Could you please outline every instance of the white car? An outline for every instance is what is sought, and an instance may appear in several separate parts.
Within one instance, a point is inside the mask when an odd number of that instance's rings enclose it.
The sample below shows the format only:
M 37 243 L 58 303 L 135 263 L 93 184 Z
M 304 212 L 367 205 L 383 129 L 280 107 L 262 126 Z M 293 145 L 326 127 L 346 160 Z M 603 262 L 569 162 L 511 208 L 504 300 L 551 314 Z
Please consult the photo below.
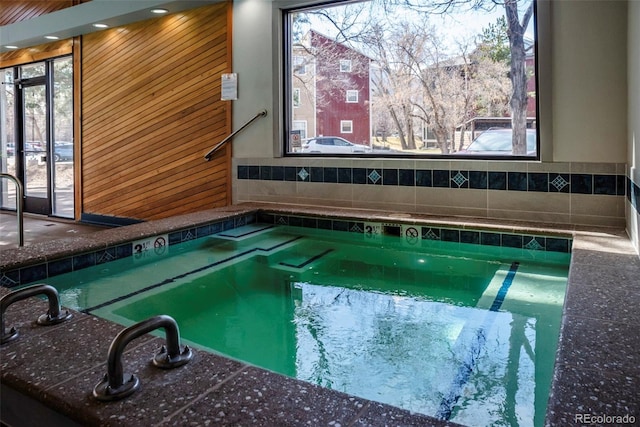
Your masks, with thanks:
M 465 149 L 455 154 L 470 155 L 483 155 L 487 156 L 512 155 L 512 129 L 490 129 L 483 132 L 473 140 L 473 142 Z M 535 156 L 536 152 L 536 129 L 526 129 L 527 143 L 527 156 Z
M 340 137 L 315 137 L 303 141 L 301 153 L 335 154 L 351 154 L 358 153 L 362 154 L 367 153 L 371 153 L 372 149 L 368 146 L 352 143 Z

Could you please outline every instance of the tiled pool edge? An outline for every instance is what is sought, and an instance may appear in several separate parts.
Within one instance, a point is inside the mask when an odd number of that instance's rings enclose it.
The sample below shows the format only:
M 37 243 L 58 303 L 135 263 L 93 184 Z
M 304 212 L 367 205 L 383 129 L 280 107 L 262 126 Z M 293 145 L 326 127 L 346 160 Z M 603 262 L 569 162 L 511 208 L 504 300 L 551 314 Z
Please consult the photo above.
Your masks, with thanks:
M 536 251 L 570 253 L 572 238 L 565 232 L 557 233 L 550 229 L 542 230 L 519 228 L 500 228 L 474 223 L 456 225 L 419 216 L 386 216 L 379 214 L 370 216 L 368 222 L 350 211 L 342 211 L 350 215 L 318 215 L 317 210 L 306 211 L 275 208 L 271 206 L 262 209 L 238 210 L 229 216 L 207 221 L 172 224 L 167 230 L 161 226 L 151 227 L 146 223 L 128 226 L 126 230 L 141 230 L 137 233 L 133 232 L 128 239 L 110 239 L 105 242 L 95 239 L 80 238 L 61 250 L 55 251 L 53 247 L 47 246 L 34 257 L 16 258 L 0 264 L 0 286 L 11 288 L 77 270 L 133 256 L 137 246 L 147 246 L 160 245 L 153 250 L 160 250 L 162 246 L 168 246 L 203 237 L 256 222 L 365 234 L 370 227 L 377 224 L 380 232 L 383 226 L 398 228 L 413 233 L 416 240 L 434 240 L 475 245 L 495 246 Z M 20 249 L 17 253 L 29 253 L 31 249 Z M 107 234 L 118 233 L 116 229 L 107 231 Z
M 635 279 L 640 278 L 640 261 L 623 231 L 616 229 L 567 229 L 548 227 L 540 230 L 538 225 L 516 224 L 494 224 L 482 221 L 458 220 L 456 226 L 461 229 L 500 230 L 510 233 L 516 229 L 528 234 L 574 235 L 573 257 L 563 318 L 563 327 L 558 349 L 553 388 L 547 411 L 547 425 L 575 425 L 575 414 L 610 415 L 612 410 L 627 410 L 639 420 L 639 403 L 634 391 L 640 388 L 639 357 L 636 344 L 640 341 L 640 314 L 632 310 L 640 305 L 640 286 Z M 190 227 L 214 216 L 236 217 L 257 209 L 284 214 L 297 212 L 302 216 L 314 214 L 327 217 L 354 218 L 364 215 L 374 221 L 386 221 L 401 222 L 414 220 L 396 215 L 347 210 L 328 213 L 325 209 L 252 204 L 229 208 L 222 213 L 218 210 L 164 222 L 172 231 Z M 421 424 L 412 424 L 410 417 L 396 422 L 379 415 L 390 409 L 372 404 L 363 409 L 360 415 L 366 418 L 353 418 L 349 425 L 440 425 L 435 421 L 422 419 Z M 150 225 L 141 224 L 139 228 L 130 229 L 139 237 L 155 235 Z M 446 227 L 451 219 L 429 217 L 430 223 Z M 312 411 L 308 411 L 306 420 L 317 419 Z M 285 381 L 286 387 L 297 388 L 296 383 Z M 619 310 L 611 310 L 609 305 L 622 302 L 615 307 Z M 2 380 L 9 375 L 3 366 Z M 87 246 L 88 242 L 78 241 L 79 246 Z M 376 410 L 379 416 L 377 420 L 372 416 Z M 43 392 L 35 389 L 35 396 Z M 28 384 L 28 377 L 21 380 Z M 598 339 L 595 344 L 589 339 Z M 32 259 L 39 259 L 38 253 Z

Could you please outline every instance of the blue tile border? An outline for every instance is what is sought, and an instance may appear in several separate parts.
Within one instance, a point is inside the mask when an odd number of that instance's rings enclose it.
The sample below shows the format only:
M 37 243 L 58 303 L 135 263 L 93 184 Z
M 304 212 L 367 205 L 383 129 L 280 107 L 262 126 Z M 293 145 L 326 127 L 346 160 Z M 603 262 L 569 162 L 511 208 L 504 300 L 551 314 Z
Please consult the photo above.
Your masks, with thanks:
M 329 230 L 365 234 L 365 220 L 337 219 L 307 215 L 293 215 L 263 211 L 258 211 L 253 213 L 175 231 L 168 233 L 168 242 L 169 246 L 255 223 L 293 226 L 324 230 Z M 482 230 L 471 230 L 461 228 L 413 224 L 420 232 L 422 240 L 435 240 L 456 243 L 507 247 L 521 249 L 552 252 L 571 253 L 572 239 L 567 237 L 534 235 Z M 9 288 L 93 266 L 133 256 L 133 241 L 90 252 L 75 254 L 65 257 L 0 273 L 0 285 Z M 403 224 L 393 224 L 371 221 L 386 229 L 398 231 Z M 464 186 L 469 175 L 462 175 L 463 179 L 459 177 L 458 182 Z M 635 196 L 636 204 L 640 193 L 639 188 L 635 186 Z M 385 176 L 381 175 L 377 179 L 384 182 Z M 393 181 L 397 178 L 392 175 L 389 179 Z
M 636 213 L 640 215 L 640 186 L 632 181 L 631 177 L 626 177 L 626 196 L 628 201 L 634 209 L 635 209 Z
M 132 241 L 127 243 L 121 243 L 115 246 L 104 248 L 90 252 L 74 254 L 67 257 L 53 260 L 0 273 L 0 286 L 11 288 L 24 284 L 40 280 L 45 280 L 46 278 L 129 257 L 134 255 Z M 228 219 L 168 233 L 169 238 L 168 242 L 169 246 L 198 238 L 203 237 L 256 222 L 257 213 L 250 213 L 237 218 Z M 155 236 L 149 236 L 150 240 Z
M 507 232 L 477 230 L 449 227 L 422 225 L 417 225 L 421 230 L 422 240 L 437 240 L 456 243 L 464 243 L 476 245 L 497 246 L 539 251 L 571 253 L 572 238 L 557 236 L 548 236 Z M 342 219 L 319 218 L 266 212 L 259 212 L 257 222 L 268 224 L 297 226 L 355 233 L 365 233 L 365 223 L 358 221 L 346 221 Z M 399 228 L 401 224 L 380 223 L 379 224 L 389 227 Z
M 462 189 L 479 189 L 517 191 L 625 196 L 629 194 L 626 175 L 543 172 L 515 172 L 426 169 L 316 167 L 305 166 L 289 167 L 276 166 L 261 166 L 237 165 L 237 178 L 243 180 L 297 181 L 323 183 L 337 183 L 367 185 L 428 187 Z

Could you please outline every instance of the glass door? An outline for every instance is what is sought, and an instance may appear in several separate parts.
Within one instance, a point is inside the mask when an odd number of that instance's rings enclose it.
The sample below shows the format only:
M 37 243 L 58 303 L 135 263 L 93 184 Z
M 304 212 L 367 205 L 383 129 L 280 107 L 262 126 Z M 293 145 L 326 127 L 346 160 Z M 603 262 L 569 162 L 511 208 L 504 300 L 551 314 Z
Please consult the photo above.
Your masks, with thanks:
M 23 184 L 25 193 L 24 212 L 74 218 L 74 155 L 75 149 L 73 141 L 73 63 L 71 57 L 62 57 L 40 62 L 1 70 L 2 82 L 0 115 L 2 119 L 1 146 L 2 161 L 1 170 L 17 177 Z M 15 190 L 4 182 L 0 187 L 2 193 L 0 208 L 15 209 Z
M 73 133 L 73 64 L 72 57 L 61 57 L 52 61 L 50 66 L 51 78 L 53 83 L 51 92 L 51 130 L 53 143 L 49 148 L 48 154 L 51 160 L 51 166 L 52 210 L 54 216 L 74 218 L 74 157 L 75 147 Z
M 19 98 L 22 102 L 22 110 L 23 120 L 22 133 L 19 144 L 22 148 L 23 183 L 25 195 L 24 206 L 26 212 L 30 212 L 49 215 L 51 211 L 49 177 L 50 173 L 47 153 L 49 144 L 48 132 L 46 84 L 43 76 L 42 78 L 21 79 L 18 89 Z
M 15 101 L 14 78 L 14 70 L 11 68 L 0 70 L 0 130 L 0 171 L 11 175 L 17 178 L 16 165 L 16 153 L 17 155 L 15 124 Z M 0 179 L 0 188 L 1 192 L 0 203 L 0 208 L 14 210 L 16 209 L 16 189 L 14 183 L 6 179 Z

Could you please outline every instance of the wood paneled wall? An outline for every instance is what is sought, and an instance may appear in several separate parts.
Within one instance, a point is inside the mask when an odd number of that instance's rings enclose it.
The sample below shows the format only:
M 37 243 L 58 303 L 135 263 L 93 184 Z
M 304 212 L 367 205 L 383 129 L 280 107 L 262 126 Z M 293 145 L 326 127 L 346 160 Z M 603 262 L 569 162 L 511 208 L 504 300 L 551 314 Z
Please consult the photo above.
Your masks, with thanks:
M 221 73 L 230 72 L 231 2 L 224 2 L 189 11 L 83 36 L 81 61 L 82 67 L 82 209 L 84 213 L 150 220 L 225 205 L 231 203 L 230 166 L 231 154 L 228 146 L 207 163 L 203 157 L 208 150 L 230 133 L 230 102 L 220 100 Z
M 26 20 L 59 10 L 69 7 L 79 3 L 77 0 L 0 0 L 0 26 L 2 26 Z
M 67 39 L 46 44 L 35 46 L 28 48 L 5 52 L 0 54 L 0 68 L 20 65 L 65 55 L 72 53 L 73 47 L 73 39 Z
M 79 0 L 50 0 L 46 1 L 38 0 L 0 0 L 0 26 L 7 25 L 27 20 L 79 4 Z M 0 68 L 24 64 L 67 54 L 72 53 L 72 40 L 69 39 L 40 45 L 18 50 L 5 52 L 0 55 Z

